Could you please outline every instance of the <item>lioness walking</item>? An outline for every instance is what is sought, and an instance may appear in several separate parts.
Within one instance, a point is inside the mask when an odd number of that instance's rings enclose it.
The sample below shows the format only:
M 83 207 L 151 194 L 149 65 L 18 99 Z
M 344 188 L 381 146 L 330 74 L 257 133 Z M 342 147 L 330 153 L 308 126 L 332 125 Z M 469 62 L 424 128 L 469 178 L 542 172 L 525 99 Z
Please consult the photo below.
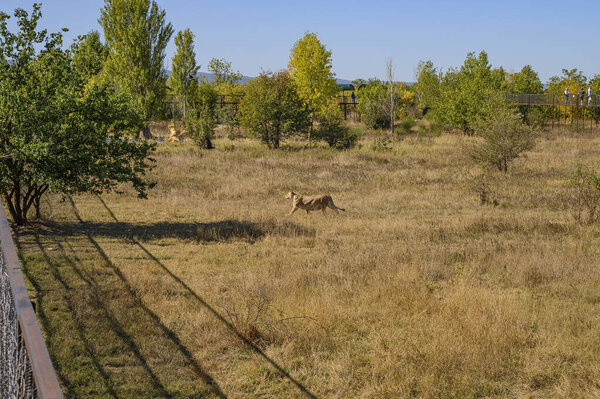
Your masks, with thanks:
M 288 215 L 289 216 L 293 214 L 296 210 L 301 209 L 306 210 L 308 215 L 311 211 L 316 211 L 321 210 L 324 214 L 327 207 L 331 208 L 337 212 L 338 210 L 345 211 L 345 209 L 336 206 L 333 201 L 331 196 L 326 194 L 307 196 L 301 194 L 297 194 L 291 191 L 286 194 L 285 199 L 292 199 L 293 204 L 292 209 Z

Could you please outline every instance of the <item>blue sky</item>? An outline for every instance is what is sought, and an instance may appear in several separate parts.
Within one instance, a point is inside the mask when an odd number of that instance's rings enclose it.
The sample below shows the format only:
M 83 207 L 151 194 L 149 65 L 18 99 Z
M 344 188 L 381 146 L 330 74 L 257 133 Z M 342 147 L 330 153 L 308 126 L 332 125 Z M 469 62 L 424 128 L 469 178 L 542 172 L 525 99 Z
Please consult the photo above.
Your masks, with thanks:
M 414 71 L 419 60 L 432 60 L 436 66 L 445 69 L 462 64 L 467 52 L 486 50 L 493 66 L 503 66 L 510 72 L 519 70 L 526 64 L 531 64 L 543 80 L 561 73 L 561 68 L 579 68 L 587 77 L 600 72 L 600 48 L 597 43 L 600 36 L 600 24 L 596 23 L 600 10 L 600 0 L 582 0 L 575 2 L 548 0 L 471 1 L 463 0 L 448 1 L 336 0 L 252 0 L 214 0 L 210 1 L 158 0 L 159 5 L 167 11 L 167 17 L 176 30 L 191 29 L 196 36 L 197 59 L 204 72 L 211 57 L 225 58 L 244 74 L 255 77 L 262 69 L 275 71 L 286 67 L 290 48 L 307 31 L 316 32 L 323 43 L 333 51 L 333 69 L 339 79 L 385 77 L 385 60 L 391 56 L 394 60 L 396 80 L 414 81 Z M 43 25 L 53 32 L 65 26 L 71 30 L 66 36 L 68 42 L 78 35 L 100 28 L 97 21 L 104 0 L 47 0 L 43 2 Z M 30 9 L 34 0 L 0 0 L 0 10 L 11 13 L 15 7 Z M 174 51 L 174 42 L 168 48 L 168 65 Z

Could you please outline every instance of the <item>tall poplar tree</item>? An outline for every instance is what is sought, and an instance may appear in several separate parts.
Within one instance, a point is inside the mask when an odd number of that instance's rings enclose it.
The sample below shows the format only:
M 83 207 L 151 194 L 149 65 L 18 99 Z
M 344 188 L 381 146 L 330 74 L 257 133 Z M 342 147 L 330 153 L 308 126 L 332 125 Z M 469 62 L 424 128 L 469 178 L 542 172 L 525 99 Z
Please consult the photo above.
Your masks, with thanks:
M 166 22 L 166 12 L 159 8 L 155 0 L 105 0 L 105 4 L 101 11 L 101 16 L 99 21 L 103 27 L 106 41 L 109 47 L 109 54 L 106 64 L 106 71 L 108 75 L 120 89 L 130 96 L 134 110 L 143 122 L 143 134 L 145 138 L 150 138 L 150 123 L 154 114 L 163 104 L 166 93 L 166 76 L 163 64 L 165 57 L 165 49 L 173 33 L 173 28 L 171 24 Z
M 331 51 L 327 49 L 318 39 L 316 34 L 307 32 L 304 37 L 297 41 L 291 51 L 288 66 L 290 75 L 296 86 L 300 96 L 308 105 L 311 112 L 311 121 L 314 121 L 315 114 L 327 106 L 328 102 L 336 95 L 336 82 L 334 73 L 332 71 Z M 308 137 L 310 142 L 312 127 L 312 122 Z
M 184 31 L 179 31 L 175 38 L 175 42 L 177 50 L 172 60 L 172 73 L 169 79 L 169 87 L 179 98 L 183 105 L 184 120 L 186 117 L 186 110 L 189 99 L 193 98 L 198 85 L 197 73 L 200 67 L 196 65 L 196 55 L 194 49 L 194 35 L 188 28 Z

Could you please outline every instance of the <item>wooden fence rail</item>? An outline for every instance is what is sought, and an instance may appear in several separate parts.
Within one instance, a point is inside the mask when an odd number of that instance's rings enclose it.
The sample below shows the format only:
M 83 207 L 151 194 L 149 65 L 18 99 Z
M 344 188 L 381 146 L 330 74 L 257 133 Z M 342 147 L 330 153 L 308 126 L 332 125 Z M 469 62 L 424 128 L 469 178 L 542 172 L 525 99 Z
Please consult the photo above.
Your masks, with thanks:
M 29 296 L 16 251 L 4 209 L 0 202 L 0 399 L 15 399 L 28 398 L 37 399 L 62 399 L 63 395 Z

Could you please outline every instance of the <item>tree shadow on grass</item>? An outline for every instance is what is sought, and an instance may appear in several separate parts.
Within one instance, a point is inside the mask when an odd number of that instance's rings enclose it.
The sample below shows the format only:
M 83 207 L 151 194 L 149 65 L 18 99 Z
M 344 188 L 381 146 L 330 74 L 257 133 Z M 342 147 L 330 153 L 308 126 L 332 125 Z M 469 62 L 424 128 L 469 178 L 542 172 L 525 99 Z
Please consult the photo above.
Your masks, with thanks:
M 233 220 L 226 220 L 217 222 L 199 223 L 182 223 L 162 222 L 150 224 L 140 224 L 121 222 L 95 222 L 65 223 L 46 221 L 32 223 L 30 227 L 21 229 L 21 234 L 26 235 L 31 233 L 56 236 L 66 236 L 85 235 L 92 232 L 95 236 L 138 240 L 145 241 L 166 238 L 175 238 L 185 240 L 194 240 L 198 242 L 219 242 L 242 241 L 254 243 L 262 239 L 267 235 L 285 237 L 314 237 L 316 234 L 314 229 L 306 228 L 291 222 L 286 222 L 279 224 L 273 221 L 256 222 Z
M 97 348 L 106 346 L 106 342 L 98 342 L 98 336 L 91 331 L 88 318 L 81 316 L 77 304 L 82 298 L 86 298 L 86 306 L 94 312 L 94 326 L 101 320 L 109 332 L 122 341 L 124 347 L 144 372 L 140 374 L 140 378 L 147 378 L 148 390 L 165 398 L 173 398 L 161 382 L 131 335 L 127 333 L 126 329 L 116 316 L 109 311 L 101 294 L 98 283 L 77 264 L 80 260 L 65 256 L 61 258 L 67 268 L 63 267 L 50 256 L 42 242 L 40 235 L 34 234 L 32 244 L 38 247 L 46 263 L 48 274 L 55 283 L 54 294 L 55 302 L 49 306 L 55 313 L 50 318 L 57 317 L 60 312 L 55 308 L 61 308 L 66 311 L 62 315 L 61 327 L 69 326 L 72 333 L 76 335 L 79 342 L 83 348 L 75 362 L 85 359 L 80 365 L 79 373 L 84 370 L 94 376 L 100 376 L 102 381 L 102 388 L 106 394 L 115 399 L 120 398 L 115 389 L 115 383 L 106 366 L 99 357 L 101 350 Z M 56 346 L 62 344 L 61 329 L 52 324 L 46 314 L 43 299 L 47 293 L 42 289 L 37 277 L 29 271 L 28 263 L 22 259 L 25 273 L 35 289 L 38 300 L 38 308 L 37 312 L 44 326 L 48 342 Z M 67 375 L 74 371 L 54 357 L 53 362 L 68 397 L 77 396 L 87 389 L 96 390 L 98 386 L 84 388 L 68 380 Z M 76 285 L 65 271 L 68 267 L 78 278 L 85 283 Z M 64 252 L 63 245 L 56 238 L 52 241 Z M 88 360 L 95 372 L 89 369 Z M 60 295 L 56 295 L 56 291 L 60 291 Z M 62 296 L 62 301 L 56 298 Z
M 81 281 L 79 290 L 84 287 L 91 297 L 96 299 L 99 316 L 116 335 L 144 370 L 155 391 L 162 397 L 170 397 L 161 380 L 140 350 L 135 341 L 126 331 L 116 316 L 108 311 L 104 297 L 117 289 L 137 312 L 142 315 L 146 326 L 163 337 L 164 347 L 170 347 L 170 353 L 176 353 L 206 385 L 215 396 L 226 397 L 219 386 L 198 362 L 176 333 L 166 326 L 159 317 L 143 303 L 137 294 L 135 288 L 103 249 L 95 237 L 121 238 L 136 246 L 150 259 L 154 262 L 163 273 L 167 274 L 251 350 L 263 359 L 307 397 L 317 398 L 312 392 L 254 343 L 237 330 L 231 323 L 146 248 L 141 241 L 146 239 L 173 238 L 196 240 L 200 242 L 240 240 L 254 242 L 268 235 L 291 237 L 296 236 L 316 236 L 315 231 L 290 222 L 278 223 L 274 221 L 252 222 L 231 220 L 209 223 L 159 223 L 144 225 L 119 222 L 113 213 L 99 196 L 100 200 L 115 222 L 99 223 L 83 221 L 72 199 L 69 199 L 78 223 L 38 222 L 27 228 L 19 229 L 20 238 L 33 241 L 43 253 L 47 262 L 52 266 L 52 261 L 45 251 L 42 241 L 53 240 L 61 251 L 67 251 L 58 240 L 72 236 L 84 236 L 117 279 L 111 283 L 112 288 L 105 293 L 93 276 L 82 270 L 83 264 L 82 260 L 77 258 L 73 247 L 68 248 L 73 254 L 65 257 L 67 265 Z M 110 374 L 106 371 L 101 361 L 90 355 L 94 353 L 93 343 L 84 340 L 85 350 L 92 358 L 92 362 L 98 373 L 104 381 L 105 388 L 112 397 L 116 398 L 115 387 Z M 55 278 L 66 292 L 73 292 L 72 287 L 60 275 L 54 274 Z M 79 325 L 75 327 L 81 339 L 85 329 Z M 67 308 L 74 312 L 74 305 L 69 302 Z M 74 382 L 62 380 L 70 385 Z
M 130 241 L 135 245 L 151 259 L 153 260 L 158 267 L 180 285 L 184 289 L 201 305 L 207 310 L 221 323 L 228 329 L 251 350 L 274 368 L 279 374 L 285 378 L 299 390 L 304 395 L 309 398 L 315 399 L 318 397 L 278 363 L 270 357 L 258 346 L 244 335 L 230 322 L 184 281 L 172 271 L 137 240 L 134 239 Z M 314 230 L 307 230 L 293 223 L 287 222 L 282 225 L 274 225 L 272 232 L 283 234 L 297 233 L 296 229 L 302 229 L 300 231 L 313 237 L 316 235 Z M 118 223 L 118 219 L 102 198 L 98 196 L 99 200 L 116 223 Z M 74 213 L 76 217 L 81 223 L 85 223 L 82 219 L 72 198 L 69 198 Z M 105 259 L 109 262 L 109 260 L 90 235 L 88 235 L 89 240 L 94 244 Z

